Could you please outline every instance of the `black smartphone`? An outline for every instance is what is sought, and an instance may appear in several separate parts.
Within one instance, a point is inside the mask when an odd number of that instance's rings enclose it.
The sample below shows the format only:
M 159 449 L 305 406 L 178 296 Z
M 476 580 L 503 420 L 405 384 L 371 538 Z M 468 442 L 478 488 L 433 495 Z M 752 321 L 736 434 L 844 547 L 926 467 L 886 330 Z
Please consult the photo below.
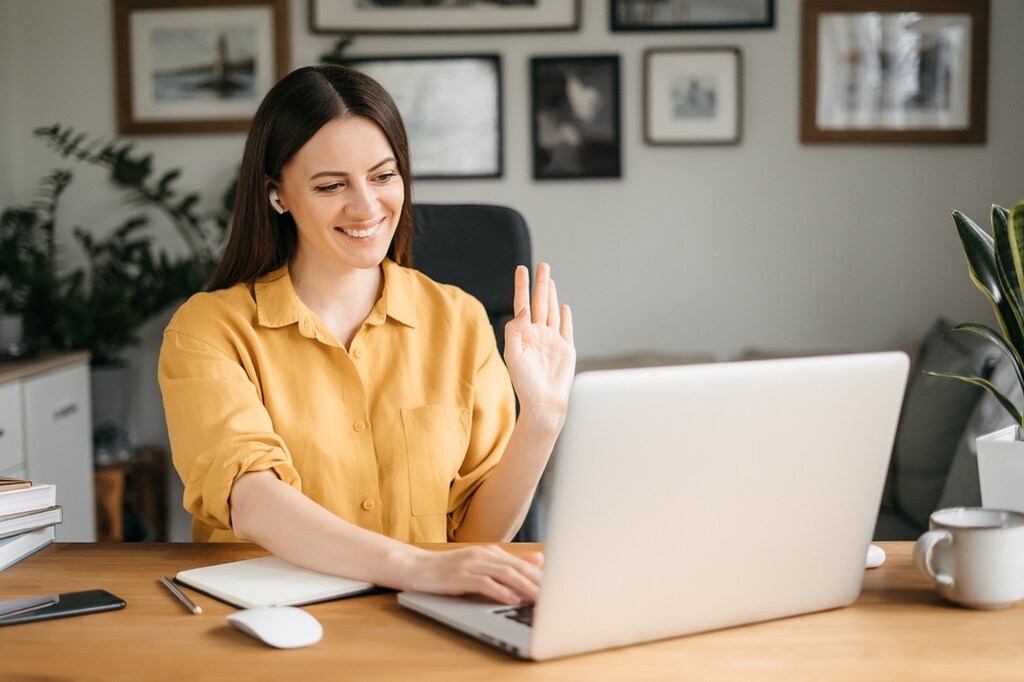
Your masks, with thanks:
M 12 600 L 0 602 L 0 626 L 10 625 L 119 609 L 126 607 L 126 601 L 105 590 L 96 589 L 25 599 Z

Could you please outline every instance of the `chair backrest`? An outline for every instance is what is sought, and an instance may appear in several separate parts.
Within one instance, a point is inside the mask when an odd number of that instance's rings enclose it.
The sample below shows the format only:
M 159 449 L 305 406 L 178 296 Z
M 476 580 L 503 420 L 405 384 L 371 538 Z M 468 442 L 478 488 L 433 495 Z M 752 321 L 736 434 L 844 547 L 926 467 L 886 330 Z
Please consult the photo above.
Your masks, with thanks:
M 513 316 L 514 268 L 521 263 L 532 269 L 530 233 L 523 216 L 512 208 L 496 205 L 470 204 L 414 204 L 414 223 L 413 266 L 436 281 L 457 286 L 481 301 L 490 319 L 500 352 L 504 350 L 504 326 Z
M 512 208 L 496 205 L 470 204 L 414 204 L 414 223 L 413 266 L 436 281 L 457 286 L 481 301 L 490 319 L 500 353 L 504 352 L 504 326 L 513 316 L 514 270 L 517 265 L 524 264 L 532 271 L 532 253 L 529 231 L 523 216 Z M 535 498 L 523 523 L 513 540 L 517 542 L 535 542 L 540 540 L 540 517 L 539 500 Z

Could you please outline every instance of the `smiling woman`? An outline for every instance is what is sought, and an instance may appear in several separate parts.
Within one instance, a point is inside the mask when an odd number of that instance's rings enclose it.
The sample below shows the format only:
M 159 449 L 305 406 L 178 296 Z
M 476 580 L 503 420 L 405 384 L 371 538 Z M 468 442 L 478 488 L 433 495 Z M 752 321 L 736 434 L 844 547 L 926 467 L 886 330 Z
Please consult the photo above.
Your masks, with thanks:
M 324 125 L 282 169 L 281 180 L 276 186 L 282 210 L 292 214 L 298 231 L 298 245 L 290 266 L 291 278 L 299 298 L 316 311 L 339 341 L 348 346 L 378 297 L 383 283 L 377 267 L 385 258 L 397 228 L 403 204 L 403 181 L 387 137 L 371 119 L 358 116 L 335 119 Z M 377 274 L 356 291 L 356 301 L 339 296 L 337 282 L 354 279 L 350 275 L 366 268 Z M 336 167 L 340 159 L 352 167 Z
M 517 558 L 494 547 L 431 553 L 401 542 L 508 541 L 521 523 L 565 417 L 575 362 L 570 311 L 559 303 L 548 265 L 539 264 L 531 300 L 526 267 L 514 271 L 514 319 L 506 326 L 504 363 L 482 304 L 458 288 L 436 283 L 412 268 L 411 170 L 404 126 L 390 95 L 369 76 L 341 66 L 299 68 L 272 88 L 256 113 L 243 155 L 231 234 L 210 291 L 193 297 L 173 317 L 164 335 L 159 374 L 175 465 L 185 485 L 184 505 L 193 516 L 193 537 L 201 541 L 251 540 L 299 566 L 397 588 L 448 593 L 476 592 L 505 603 L 534 599 L 540 579 L 540 556 Z

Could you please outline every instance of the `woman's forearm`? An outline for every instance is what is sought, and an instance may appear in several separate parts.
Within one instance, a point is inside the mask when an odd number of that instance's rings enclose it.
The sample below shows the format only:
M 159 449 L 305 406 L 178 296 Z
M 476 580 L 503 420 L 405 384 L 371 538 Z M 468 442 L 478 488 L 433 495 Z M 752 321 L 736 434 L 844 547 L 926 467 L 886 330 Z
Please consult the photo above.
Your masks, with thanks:
M 513 537 L 525 518 L 541 476 L 547 464 L 565 417 L 564 413 L 539 412 L 534 413 L 524 409 L 518 418 L 500 462 L 472 496 L 465 518 L 455 533 L 455 540 L 462 542 L 507 542 Z
M 283 482 L 271 471 L 246 473 L 233 484 L 230 502 L 233 531 L 239 539 L 251 541 L 294 564 L 317 571 L 375 583 L 398 589 L 408 589 L 408 567 L 417 552 L 421 550 L 347 522 L 320 506 L 291 486 Z
M 507 604 L 534 600 L 538 592 L 541 559 L 537 555 L 518 558 L 496 547 L 475 546 L 440 552 L 423 550 L 358 527 L 335 516 L 268 471 L 246 473 L 233 484 L 231 498 L 232 525 L 237 537 L 255 542 L 283 559 L 313 570 L 366 581 L 400 590 L 416 590 L 447 594 L 476 593 Z

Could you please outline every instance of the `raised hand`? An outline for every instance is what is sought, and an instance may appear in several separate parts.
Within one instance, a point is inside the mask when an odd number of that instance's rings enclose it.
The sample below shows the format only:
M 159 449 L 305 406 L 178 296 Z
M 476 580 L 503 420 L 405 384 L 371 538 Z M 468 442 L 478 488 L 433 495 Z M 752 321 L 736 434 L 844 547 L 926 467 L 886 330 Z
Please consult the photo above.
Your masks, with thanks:
M 539 263 L 537 269 L 532 301 L 529 296 L 529 274 L 526 266 L 517 266 L 515 273 L 514 304 L 515 317 L 505 326 L 505 347 L 504 356 L 515 390 L 520 402 L 521 412 L 535 418 L 551 415 L 557 418 L 559 429 L 564 418 L 575 371 L 576 353 L 574 345 L 571 312 L 567 305 L 559 305 L 554 281 L 550 278 L 550 266 L 546 263 Z

